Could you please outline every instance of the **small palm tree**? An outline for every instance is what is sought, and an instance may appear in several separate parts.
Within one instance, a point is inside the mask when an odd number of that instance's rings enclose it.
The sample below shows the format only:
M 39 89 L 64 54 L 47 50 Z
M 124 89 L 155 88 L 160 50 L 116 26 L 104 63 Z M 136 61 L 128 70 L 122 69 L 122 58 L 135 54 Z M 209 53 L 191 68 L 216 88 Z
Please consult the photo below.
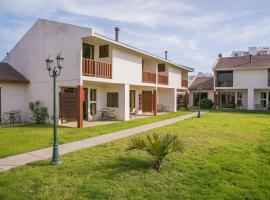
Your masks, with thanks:
M 152 156 L 153 156 L 155 163 L 153 167 L 159 171 L 163 166 L 163 161 L 165 157 L 169 154 L 173 152 L 181 152 L 184 150 L 183 145 L 184 147 L 183 143 L 177 135 L 167 134 L 163 135 L 159 135 L 155 133 L 151 134 L 149 134 L 144 137 L 132 137 L 129 142 L 129 145 L 127 149 L 128 151 L 133 150 L 141 150 L 145 151 L 151 155 Z

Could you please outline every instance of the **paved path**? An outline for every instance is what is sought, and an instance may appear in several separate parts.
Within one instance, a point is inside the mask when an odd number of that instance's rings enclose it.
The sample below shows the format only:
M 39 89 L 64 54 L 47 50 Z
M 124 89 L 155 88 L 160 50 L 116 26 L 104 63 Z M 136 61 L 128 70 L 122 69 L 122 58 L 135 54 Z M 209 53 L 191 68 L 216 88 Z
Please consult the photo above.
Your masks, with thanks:
M 82 149 L 87 148 L 101 144 L 113 141 L 118 139 L 127 137 L 143 132 L 156 128 L 174 123 L 190 118 L 195 117 L 198 113 L 193 113 L 185 115 L 170 119 L 160 121 L 149 124 L 144 125 L 128 129 L 119 131 L 112 133 L 94 137 L 73 142 L 60 145 L 59 148 L 60 155 L 76 151 Z M 0 172 L 8 170 L 17 166 L 24 165 L 36 161 L 41 160 L 45 160 L 51 158 L 52 154 L 52 148 L 50 147 L 26 153 L 24 153 L 0 159 Z M 206 112 L 202 112 L 203 115 Z

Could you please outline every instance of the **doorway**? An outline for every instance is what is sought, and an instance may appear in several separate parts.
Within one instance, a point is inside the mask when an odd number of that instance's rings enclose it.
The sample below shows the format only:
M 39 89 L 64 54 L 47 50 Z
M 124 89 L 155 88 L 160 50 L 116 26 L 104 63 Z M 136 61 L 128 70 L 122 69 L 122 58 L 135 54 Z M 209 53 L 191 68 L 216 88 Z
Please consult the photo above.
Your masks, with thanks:
M 153 98 L 152 91 L 142 91 L 142 112 L 152 112 L 153 110 Z

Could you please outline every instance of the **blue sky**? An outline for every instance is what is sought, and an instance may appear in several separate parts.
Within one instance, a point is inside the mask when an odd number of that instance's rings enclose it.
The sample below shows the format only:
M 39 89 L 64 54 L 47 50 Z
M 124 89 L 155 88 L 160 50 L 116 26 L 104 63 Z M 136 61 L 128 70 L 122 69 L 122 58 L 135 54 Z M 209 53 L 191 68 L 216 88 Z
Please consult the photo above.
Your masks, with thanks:
M 120 36 L 121 41 L 150 52 L 163 57 L 165 49 L 167 50 L 169 59 L 178 63 L 195 68 L 195 71 L 210 72 L 219 52 L 228 57 L 233 50 L 245 50 L 250 46 L 266 46 L 270 45 L 270 15 L 269 10 L 270 4 L 269 0 L 188 0 L 121 0 L 117 1 L 109 0 L 10 0 L 0 0 L 0 59 L 2 60 L 8 51 L 10 51 L 23 35 L 39 17 L 94 28 L 95 32 L 103 34 L 110 37 L 114 37 L 114 27 L 118 25 L 121 29 Z

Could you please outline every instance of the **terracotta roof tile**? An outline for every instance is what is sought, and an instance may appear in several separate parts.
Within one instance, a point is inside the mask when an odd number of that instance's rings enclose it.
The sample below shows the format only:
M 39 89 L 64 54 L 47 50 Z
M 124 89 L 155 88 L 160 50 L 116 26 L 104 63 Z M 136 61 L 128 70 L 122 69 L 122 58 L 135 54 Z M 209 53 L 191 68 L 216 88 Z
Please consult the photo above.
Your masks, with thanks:
M 212 77 L 196 77 L 194 81 L 191 84 L 188 89 L 191 90 L 198 90 L 198 88 L 201 88 L 203 90 L 213 90 L 214 88 L 214 78 Z
M 214 67 L 214 70 L 223 69 L 245 68 L 260 68 L 264 67 L 266 68 L 270 68 L 270 55 L 255 55 L 251 56 L 251 63 L 250 61 L 250 57 L 249 55 L 247 56 L 228 57 L 223 57 L 217 60 L 217 62 Z
M 17 71 L 11 66 L 7 63 L 0 62 L 0 82 L 15 83 L 29 83 L 29 80 L 27 79 L 21 74 Z

